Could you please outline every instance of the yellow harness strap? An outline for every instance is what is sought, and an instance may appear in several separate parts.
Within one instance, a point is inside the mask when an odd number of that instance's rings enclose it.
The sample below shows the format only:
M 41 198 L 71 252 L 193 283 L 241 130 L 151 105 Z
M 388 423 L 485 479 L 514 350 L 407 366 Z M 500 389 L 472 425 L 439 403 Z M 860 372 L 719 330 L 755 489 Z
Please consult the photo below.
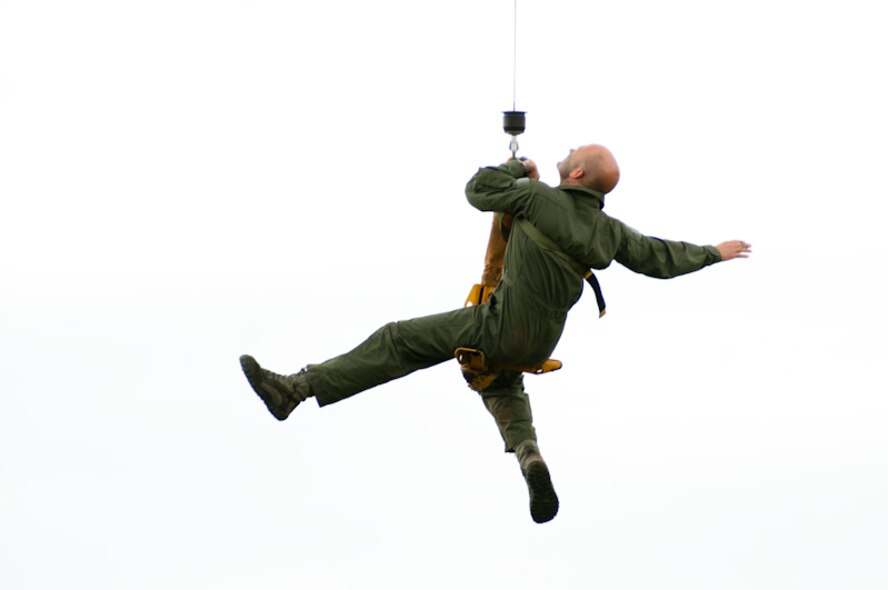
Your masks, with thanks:
M 489 365 L 483 351 L 465 347 L 459 347 L 453 352 L 460 365 L 463 375 L 471 389 L 479 392 L 489 387 L 498 376 L 504 371 L 525 372 L 533 374 L 541 374 L 561 369 L 563 365 L 560 360 L 548 359 L 536 367 L 521 367 L 513 365 Z

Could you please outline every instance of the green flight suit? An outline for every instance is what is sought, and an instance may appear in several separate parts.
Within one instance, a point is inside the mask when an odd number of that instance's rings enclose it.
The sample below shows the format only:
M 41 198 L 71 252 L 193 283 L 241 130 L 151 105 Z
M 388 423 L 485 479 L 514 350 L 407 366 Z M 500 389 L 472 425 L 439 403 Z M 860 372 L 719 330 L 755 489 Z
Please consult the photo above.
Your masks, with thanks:
M 321 407 L 407 374 L 452 359 L 456 347 L 481 349 L 490 363 L 534 367 L 549 358 L 561 336 L 569 309 L 581 298 L 584 278 L 562 257 L 543 246 L 523 229 L 529 222 L 581 266 L 604 270 L 614 260 L 637 272 L 657 278 L 669 278 L 698 270 L 721 259 L 713 246 L 700 246 L 645 236 L 603 213 L 604 194 L 579 187 L 561 185 L 556 188 L 525 178 L 524 166 L 514 161 L 497 167 L 481 168 L 465 187 L 468 201 L 479 210 L 506 213 L 516 218 L 508 238 L 502 280 L 486 304 L 384 325 L 355 349 L 325 362 L 305 367 L 308 382 Z M 480 395 L 494 417 L 509 452 L 524 439 L 536 440 L 529 400 L 524 390 L 522 373 L 506 371 Z

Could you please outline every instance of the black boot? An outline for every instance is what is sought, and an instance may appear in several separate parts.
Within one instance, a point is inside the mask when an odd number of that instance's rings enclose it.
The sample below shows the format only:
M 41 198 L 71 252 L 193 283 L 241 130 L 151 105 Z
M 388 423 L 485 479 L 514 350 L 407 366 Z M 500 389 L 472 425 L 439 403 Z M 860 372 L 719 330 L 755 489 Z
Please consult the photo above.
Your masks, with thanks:
M 558 512 L 559 502 L 552 483 L 547 465 L 541 456 L 536 441 L 528 439 L 518 444 L 515 449 L 520 466 L 528 487 L 530 500 L 530 510 L 532 518 L 536 523 L 543 523 L 552 520 Z
M 279 420 L 284 421 L 300 403 L 312 395 L 303 371 L 297 374 L 287 376 L 274 373 L 262 368 L 254 358 L 248 355 L 242 355 L 240 359 L 241 367 L 251 386 L 265 404 L 272 415 Z

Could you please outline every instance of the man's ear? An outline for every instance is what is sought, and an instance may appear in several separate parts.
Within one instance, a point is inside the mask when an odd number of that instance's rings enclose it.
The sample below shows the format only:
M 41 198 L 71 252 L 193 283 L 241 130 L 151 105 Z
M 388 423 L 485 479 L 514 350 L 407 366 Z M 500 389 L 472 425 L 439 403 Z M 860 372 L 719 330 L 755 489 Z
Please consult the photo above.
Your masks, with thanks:
M 569 177 L 574 179 L 578 179 L 584 177 L 585 173 L 583 169 L 578 167 L 579 168 L 575 168 L 569 173 Z

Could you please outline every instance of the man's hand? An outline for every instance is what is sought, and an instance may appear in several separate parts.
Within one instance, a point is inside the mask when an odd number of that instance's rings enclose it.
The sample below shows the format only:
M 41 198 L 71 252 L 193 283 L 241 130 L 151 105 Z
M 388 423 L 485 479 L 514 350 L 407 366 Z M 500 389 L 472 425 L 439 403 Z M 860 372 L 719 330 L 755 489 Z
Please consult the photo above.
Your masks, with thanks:
M 533 180 L 540 180 L 540 175 L 537 166 L 531 159 L 525 159 L 520 161 L 526 169 L 527 177 Z
M 517 159 L 518 162 L 521 163 L 525 170 L 527 177 L 533 180 L 539 180 L 540 176 L 537 166 L 533 161 L 527 158 L 522 157 Z M 507 161 L 516 161 L 515 159 L 511 158 Z
M 751 253 L 751 245 L 741 240 L 733 240 L 731 241 L 727 241 L 717 245 L 716 248 L 719 252 L 722 262 L 736 258 L 747 258 L 749 253 Z

